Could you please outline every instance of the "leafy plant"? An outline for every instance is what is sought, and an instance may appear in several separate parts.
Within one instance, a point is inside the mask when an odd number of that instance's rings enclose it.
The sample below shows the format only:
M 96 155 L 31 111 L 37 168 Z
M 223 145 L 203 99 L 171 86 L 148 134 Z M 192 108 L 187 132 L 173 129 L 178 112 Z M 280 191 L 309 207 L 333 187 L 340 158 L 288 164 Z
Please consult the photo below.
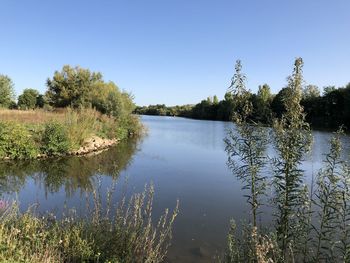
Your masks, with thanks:
M 36 157 L 38 153 L 38 148 L 32 136 L 26 127 L 20 124 L 12 122 L 0 122 L 0 158 L 20 159 L 24 159 Z
M 61 124 L 57 122 L 50 122 L 45 125 L 44 131 L 42 137 L 42 152 L 50 156 L 59 155 L 64 154 L 68 152 L 70 148 L 70 142 L 69 140 L 67 131 L 65 127 Z
M 308 196 L 303 194 L 303 170 L 300 169 L 300 165 L 306 152 L 310 149 L 311 141 L 311 136 L 309 126 L 305 121 L 305 116 L 300 102 L 302 97 L 302 85 L 303 81 L 302 72 L 303 62 L 301 58 L 297 58 L 295 62 L 293 73 L 288 79 L 288 85 L 284 102 L 286 111 L 282 116 L 280 120 L 276 120 L 273 127 L 274 139 L 274 147 L 277 153 L 277 157 L 273 159 L 275 195 L 274 201 L 276 208 L 276 219 L 277 235 L 281 250 L 286 254 L 288 247 L 294 243 L 297 239 L 299 234 L 296 228 L 305 223 L 300 221 L 301 218 L 297 216 L 298 211 L 305 201 L 301 197 Z
M 228 154 L 228 165 L 231 169 L 233 174 L 243 182 L 243 189 L 248 191 L 246 196 L 251 207 L 252 223 L 253 227 L 257 228 L 257 218 L 258 210 L 261 205 L 261 196 L 265 194 L 266 178 L 262 173 L 262 171 L 267 159 L 265 155 L 265 151 L 267 143 L 267 132 L 262 128 L 249 121 L 249 115 L 251 114 L 252 106 L 249 100 L 249 95 L 245 85 L 245 77 L 241 72 L 241 62 L 237 60 L 236 67 L 236 72 L 234 75 L 230 89 L 233 95 L 238 110 L 234 114 L 234 119 L 236 130 L 230 130 L 226 139 L 225 138 L 226 150 Z
M 343 229 L 343 233 L 346 237 L 342 236 L 344 243 L 342 244 L 345 249 L 342 256 L 346 258 L 346 256 L 348 233 L 348 227 L 346 226 L 349 214 L 348 205 L 349 197 L 347 191 L 347 181 L 344 173 L 343 172 L 343 162 L 341 159 L 341 151 L 342 147 L 338 132 L 338 134 L 330 140 L 330 152 L 327 154 L 324 162 L 325 166 L 319 173 L 317 179 L 317 186 L 314 203 L 318 208 L 317 216 L 318 222 L 313 227 L 316 233 L 315 249 L 314 262 L 318 262 L 323 260 L 332 261 L 336 260 L 334 252 L 337 228 L 340 225 Z M 341 225 L 337 222 L 341 218 Z M 341 192 L 339 188 L 342 184 Z

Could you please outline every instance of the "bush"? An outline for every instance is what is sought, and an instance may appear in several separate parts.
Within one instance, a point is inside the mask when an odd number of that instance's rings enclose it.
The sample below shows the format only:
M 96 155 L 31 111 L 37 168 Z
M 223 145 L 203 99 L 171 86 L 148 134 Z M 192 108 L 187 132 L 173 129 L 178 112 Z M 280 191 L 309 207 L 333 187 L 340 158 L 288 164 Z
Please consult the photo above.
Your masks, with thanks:
M 36 157 L 39 152 L 36 144 L 34 139 L 28 130 L 24 125 L 18 124 L 11 122 L 0 122 L 0 158 L 21 159 L 25 159 L 32 158 Z
M 70 148 L 70 140 L 69 142 L 67 131 L 63 125 L 59 123 L 56 122 L 46 123 L 45 128 L 42 137 L 42 152 L 50 156 L 59 155 L 63 154 L 68 152 Z

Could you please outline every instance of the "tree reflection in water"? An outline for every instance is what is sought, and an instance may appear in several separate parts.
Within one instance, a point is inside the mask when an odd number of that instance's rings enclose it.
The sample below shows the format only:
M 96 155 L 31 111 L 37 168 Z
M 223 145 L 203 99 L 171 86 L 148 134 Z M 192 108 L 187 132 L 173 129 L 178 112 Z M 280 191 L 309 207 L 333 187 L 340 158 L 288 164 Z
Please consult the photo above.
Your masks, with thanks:
M 45 194 L 58 192 L 63 186 L 67 197 L 71 197 L 77 190 L 83 193 L 92 191 L 97 179 L 96 176 L 101 175 L 114 177 L 118 177 L 120 172 L 127 168 L 132 161 L 133 156 L 137 150 L 137 146 L 139 145 L 139 141 L 135 139 L 121 142 L 116 146 L 97 155 L 77 157 L 76 156 L 53 159 L 24 161 L 8 162 L 0 162 L 0 196 L 3 194 L 14 194 L 19 192 L 24 186 L 27 180 L 31 178 L 38 186 L 42 186 L 45 190 Z

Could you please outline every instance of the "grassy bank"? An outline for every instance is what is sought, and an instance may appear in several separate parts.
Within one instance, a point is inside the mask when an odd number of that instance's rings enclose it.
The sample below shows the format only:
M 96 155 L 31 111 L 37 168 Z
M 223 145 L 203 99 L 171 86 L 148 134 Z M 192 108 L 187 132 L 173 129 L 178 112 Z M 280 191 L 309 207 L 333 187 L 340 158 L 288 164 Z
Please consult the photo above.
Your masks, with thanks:
M 68 108 L 52 111 L 36 110 L 30 111 L 8 110 L 0 110 L 0 159 L 27 159 L 36 158 L 42 156 L 52 156 L 65 155 L 77 151 L 86 144 L 88 139 L 97 137 L 103 139 L 122 140 L 130 136 L 138 135 L 141 131 L 141 125 L 137 117 L 130 115 L 120 118 L 105 115 L 92 109 L 82 109 L 74 110 Z
M 153 187 L 147 187 L 143 193 L 134 194 L 127 203 L 124 198 L 116 207 L 111 205 L 110 193 L 107 202 L 109 204 L 106 210 L 101 209 L 102 205 L 98 193 L 94 191 L 94 201 L 92 210 L 87 206 L 88 215 L 80 219 L 72 210 L 60 220 L 50 214 L 42 216 L 36 213 L 34 207 L 25 213 L 20 213 L 17 204 L 0 201 L 0 262 L 7 262 L 107 262 L 162 262 L 165 258 L 172 234 L 172 226 L 177 213 L 177 206 L 171 214 L 168 210 L 154 223 L 152 219 Z

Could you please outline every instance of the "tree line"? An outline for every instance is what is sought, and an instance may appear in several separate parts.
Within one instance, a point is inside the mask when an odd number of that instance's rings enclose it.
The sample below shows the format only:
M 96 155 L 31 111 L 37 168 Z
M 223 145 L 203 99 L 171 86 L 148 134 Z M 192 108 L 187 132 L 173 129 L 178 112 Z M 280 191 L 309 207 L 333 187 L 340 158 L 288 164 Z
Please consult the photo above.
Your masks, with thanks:
M 47 90 L 45 94 L 41 94 L 35 89 L 24 89 L 23 93 L 16 98 L 14 90 L 14 84 L 10 77 L 6 75 L 0 75 L 0 108 L 4 108 L 26 110 L 41 108 L 47 109 L 71 107 L 72 109 L 92 107 L 102 113 L 116 117 L 122 117 L 129 114 L 134 110 L 135 106 L 133 102 L 133 97 L 130 93 L 120 90 L 118 86 L 112 81 L 106 82 L 100 72 L 93 72 L 88 69 L 66 65 L 59 71 L 56 70 L 52 78 L 48 78 L 46 82 Z
M 344 87 L 327 86 L 323 88 L 322 95 L 319 88 L 314 85 L 302 85 L 302 91 L 301 104 L 304 108 L 304 112 L 306 115 L 306 120 L 312 127 L 319 128 L 326 128 L 335 129 L 341 125 L 346 127 L 350 127 L 350 82 Z M 137 106 L 134 113 L 146 115 L 175 116 L 206 120 L 210 120 L 231 121 L 238 104 L 232 93 L 228 90 L 225 94 L 223 100 L 219 101 L 217 96 L 209 97 L 196 105 L 168 106 L 161 104 L 138 107 Z M 266 83 L 258 87 L 257 93 L 253 93 L 247 89 L 247 98 L 253 106 L 249 118 L 255 122 L 266 125 L 272 125 L 273 119 L 281 117 L 286 110 L 284 104 L 286 98 L 290 88 L 288 87 L 283 88 L 276 94 L 272 94 L 270 86 Z

